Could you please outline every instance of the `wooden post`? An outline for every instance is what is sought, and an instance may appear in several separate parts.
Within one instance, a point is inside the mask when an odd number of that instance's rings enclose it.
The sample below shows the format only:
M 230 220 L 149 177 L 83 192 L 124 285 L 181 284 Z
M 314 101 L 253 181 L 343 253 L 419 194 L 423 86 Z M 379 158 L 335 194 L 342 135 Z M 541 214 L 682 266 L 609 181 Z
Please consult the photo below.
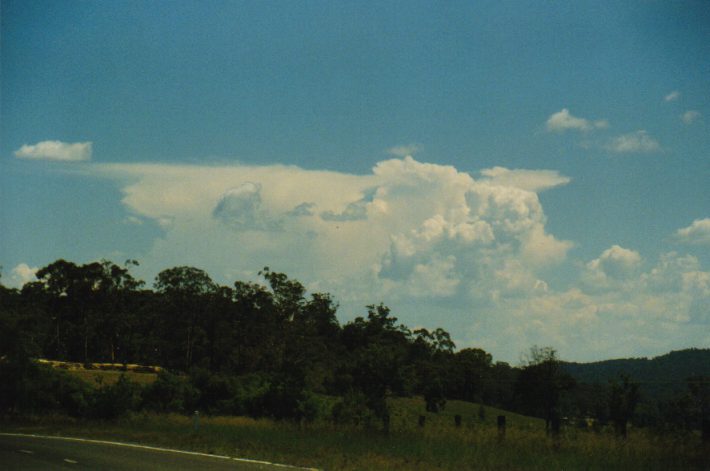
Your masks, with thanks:
M 385 413 L 383 417 L 382 416 L 383 424 L 383 428 L 385 435 L 389 435 L 390 429 L 390 417 L 389 413 Z
M 193 428 L 194 432 L 198 432 L 200 427 L 200 422 L 199 411 L 196 410 L 194 413 L 193 418 Z
M 419 427 L 424 427 L 426 418 L 424 415 L 420 415 L 418 419 L 418 423 Z
M 498 437 L 501 441 L 505 436 L 506 430 L 506 416 L 502 415 L 498 415 L 497 417 Z
M 554 412 L 551 418 L 551 434 L 553 438 L 558 438 L 560 434 L 561 424 L 559 414 L 555 413 Z
M 457 427 L 461 427 L 462 419 L 461 415 L 458 415 L 458 414 L 454 416 L 455 426 Z
M 551 433 L 553 440 L 553 445 L 555 450 L 559 450 L 560 446 L 560 438 L 561 422 L 559 414 L 556 412 L 552 414 L 551 423 Z

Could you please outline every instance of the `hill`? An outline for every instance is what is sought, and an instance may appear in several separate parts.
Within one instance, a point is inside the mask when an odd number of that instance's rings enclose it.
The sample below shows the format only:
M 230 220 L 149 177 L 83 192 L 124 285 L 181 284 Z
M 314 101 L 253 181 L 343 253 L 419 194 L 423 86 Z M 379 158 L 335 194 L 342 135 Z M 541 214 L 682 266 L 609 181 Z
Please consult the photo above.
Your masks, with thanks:
M 673 352 L 652 358 L 636 358 L 608 360 L 590 363 L 563 362 L 563 369 L 580 383 L 595 384 L 606 384 L 611 380 L 618 378 L 622 374 L 626 374 L 633 380 L 641 384 L 641 389 L 644 395 L 657 399 L 663 399 L 686 390 L 687 385 L 686 380 L 693 376 L 703 376 L 710 377 L 710 349 L 692 348 Z

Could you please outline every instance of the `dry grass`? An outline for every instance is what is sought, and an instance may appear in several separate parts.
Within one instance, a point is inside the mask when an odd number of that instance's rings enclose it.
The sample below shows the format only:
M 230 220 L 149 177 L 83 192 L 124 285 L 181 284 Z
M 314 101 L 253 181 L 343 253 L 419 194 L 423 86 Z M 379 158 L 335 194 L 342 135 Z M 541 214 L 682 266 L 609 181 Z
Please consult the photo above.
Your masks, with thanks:
M 67 362 L 54 360 L 38 359 L 38 363 L 51 366 L 56 369 L 65 370 L 70 374 L 79 378 L 91 385 L 95 386 L 104 384 L 109 385 L 116 383 L 122 374 L 126 376 L 128 380 L 142 385 L 151 384 L 157 378 L 157 374 L 162 368 L 155 366 L 148 366 L 133 364 L 103 363 L 92 363 L 86 364 L 75 362 Z
M 451 402 L 442 414 L 423 414 L 423 402 L 417 399 L 397 399 L 392 402 L 393 418 L 390 434 L 364 428 L 337 426 L 325 420 L 305 425 L 241 417 L 201 417 L 197 431 L 192 418 L 173 414 L 161 415 L 139 414 L 111 423 L 72 420 L 62 417 L 45 417 L 4 424 L 3 428 L 38 433 L 56 433 L 115 439 L 307 466 L 330 470 L 563 470 L 575 469 L 594 470 L 629 470 L 710 469 L 709 450 L 701 447 L 699 436 L 657 436 L 643 430 L 632 430 L 627 440 L 620 440 L 607 432 L 597 433 L 572 429 L 565 430 L 558 442 L 546 437 L 540 420 L 507 413 L 509 426 L 504 440 L 500 440 L 494 423 L 498 410 L 487 408 L 483 421 L 478 416 L 478 406 L 474 404 Z M 452 419 L 456 413 L 464 416 L 463 427 L 456 428 Z M 420 414 L 427 416 L 425 427 L 419 427 L 416 420 Z
M 125 375 L 129 381 L 142 385 L 152 384 L 158 376 L 154 373 L 147 373 L 130 371 L 112 370 L 97 370 L 77 369 L 67 370 L 72 375 L 77 377 L 94 386 L 103 384 L 110 385 L 117 382 L 121 375 Z

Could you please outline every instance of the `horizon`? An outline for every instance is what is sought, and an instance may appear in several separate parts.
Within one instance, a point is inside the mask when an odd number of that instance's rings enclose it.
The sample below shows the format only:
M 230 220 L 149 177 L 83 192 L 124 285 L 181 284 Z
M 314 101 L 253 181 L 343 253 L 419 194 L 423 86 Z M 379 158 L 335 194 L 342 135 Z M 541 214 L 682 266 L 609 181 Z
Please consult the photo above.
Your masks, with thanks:
M 346 4 L 315 1 L 294 5 L 272 2 L 142 2 L 92 3 L 2 0 L 0 111 L 0 261 L 3 285 L 17 287 L 34 279 L 35 270 L 61 258 L 80 264 L 100 259 L 141 262 L 130 271 L 149 286 L 160 270 L 185 265 L 204 269 L 218 284 L 258 280 L 264 265 L 301 282 L 311 292 L 329 292 L 338 303 L 341 324 L 366 313 L 365 305 L 385 303 L 403 325 L 449 330 L 458 349 L 476 346 L 513 365 L 532 345 L 551 346 L 568 362 L 659 356 L 675 350 L 710 347 L 710 92 L 710 5 L 706 3 L 586 2 L 539 7 L 522 2 Z

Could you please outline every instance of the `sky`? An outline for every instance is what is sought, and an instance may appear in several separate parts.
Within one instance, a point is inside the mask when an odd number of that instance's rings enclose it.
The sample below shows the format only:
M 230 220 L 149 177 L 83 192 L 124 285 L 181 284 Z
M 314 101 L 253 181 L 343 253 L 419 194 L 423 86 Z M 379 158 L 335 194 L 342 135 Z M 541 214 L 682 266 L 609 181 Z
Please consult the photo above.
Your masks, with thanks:
M 563 359 L 579 361 L 652 356 L 687 347 L 710 348 L 710 3 L 702 1 L 449 2 L 229 1 L 1 1 L 0 10 L 0 257 L 3 285 L 18 287 L 34 278 L 34 271 L 60 258 L 78 262 L 139 260 L 132 273 L 150 286 L 160 270 L 185 265 L 203 268 L 220 284 L 255 280 L 264 266 L 299 280 L 312 292 L 330 292 L 338 302 L 341 323 L 366 313 L 366 305 L 384 302 L 407 327 L 446 328 L 459 348 L 482 347 L 498 360 L 516 363 L 532 345 L 555 347 Z

